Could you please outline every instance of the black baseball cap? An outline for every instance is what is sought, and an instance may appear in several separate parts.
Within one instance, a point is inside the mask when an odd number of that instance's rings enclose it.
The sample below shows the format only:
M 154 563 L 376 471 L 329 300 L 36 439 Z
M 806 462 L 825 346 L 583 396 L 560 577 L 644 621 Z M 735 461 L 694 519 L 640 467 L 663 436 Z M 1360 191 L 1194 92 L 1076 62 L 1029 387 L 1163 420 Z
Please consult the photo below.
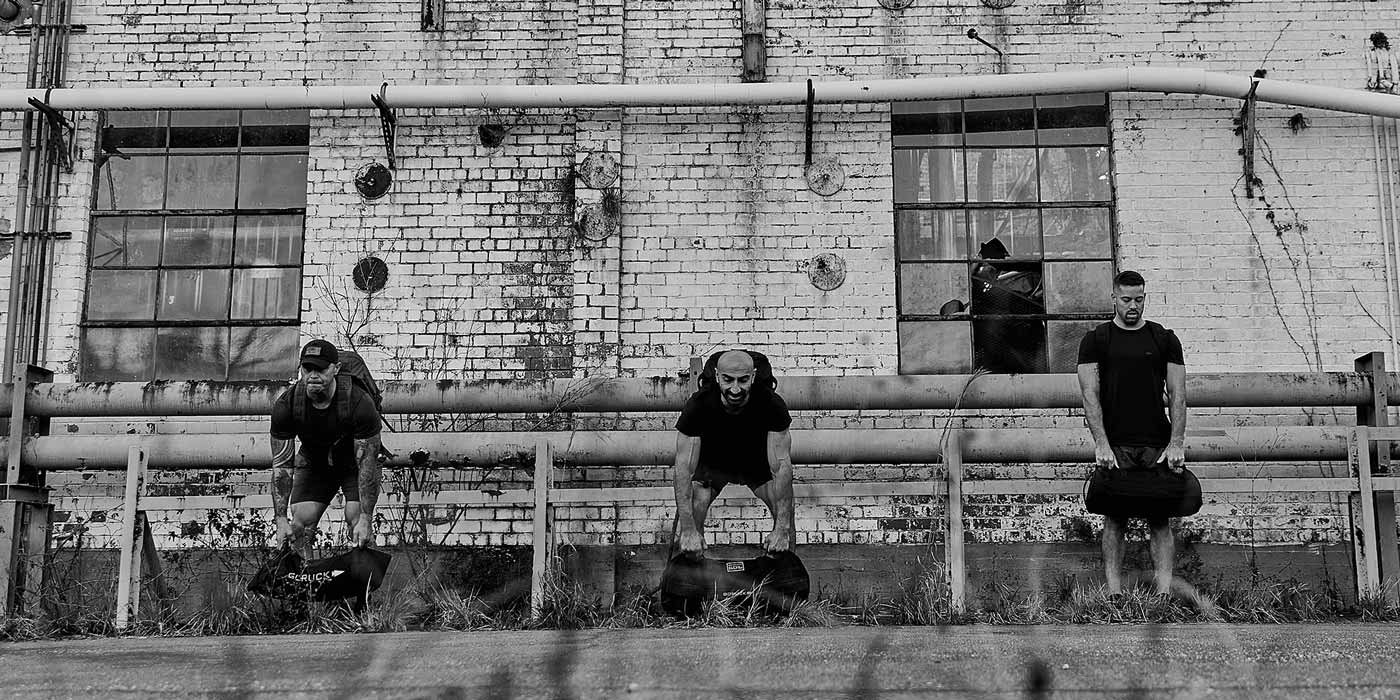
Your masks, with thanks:
M 306 344 L 301 351 L 299 364 L 312 367 L 318 370 L 324 370 L 331 365 L 338 362 L 338 349 L 331 343 L 323 339 L 315 339 Z

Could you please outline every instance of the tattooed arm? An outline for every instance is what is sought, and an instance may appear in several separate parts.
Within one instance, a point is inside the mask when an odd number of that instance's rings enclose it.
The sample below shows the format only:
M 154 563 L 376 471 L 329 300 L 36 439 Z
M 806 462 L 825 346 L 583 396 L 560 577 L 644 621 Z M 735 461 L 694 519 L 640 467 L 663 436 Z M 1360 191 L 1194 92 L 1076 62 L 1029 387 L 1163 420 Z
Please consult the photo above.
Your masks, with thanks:
M 289 516 L 289 504 L 293 483 L 293 463 L 295 451 L 295 441 L 291 439 L 279 439 L 274 436 L 271 440 L 271 460 L 272 464 L 271 491 L 274 521 L 277 529 L 274 545 L 280 546 L 290 534 Z
M 373 517 L 380 491 L 381 475 L 381 468 L 378 458 L 380 447 L 380 440 L 378 434 L 368 438 L 354 438 L 354 450 L 356 462 L 358 466 L 358 481 L 360 512 L 359 519 L 354 528 L 353 539 L 357 546 L 372 546 L 374 539 Z

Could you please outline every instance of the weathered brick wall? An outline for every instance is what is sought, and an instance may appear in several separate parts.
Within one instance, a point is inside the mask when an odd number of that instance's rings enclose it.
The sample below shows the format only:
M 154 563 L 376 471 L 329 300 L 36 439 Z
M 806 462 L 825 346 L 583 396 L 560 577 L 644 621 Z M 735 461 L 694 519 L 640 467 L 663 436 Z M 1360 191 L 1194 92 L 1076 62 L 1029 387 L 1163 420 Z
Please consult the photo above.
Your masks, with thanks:
M 897 367 L 889 119 L 886 105 L 819 106 L 815 112 L 814 155 L 840 161 L 846 187 L 828 198 L 809 192 L 803 174 L 804 136 L 802 107 L 587 110 L 400 110 L 397 183 L 384 199 L 364 203 L 350 185 L 357 168 L 383 158 L 378 119 L 371 111 L 313 113 L 302 321 L 306 335 L 327 334 L 361 348 L 382 377 L 449 378 L 677 374 L 692 357 L 737 344 L 764 350 L 789 374 L 889 374 Z M 1149 276 L 1152 316 L 1179 330 L 1192 371 L 1343 370 L 1360 354 L 1389 346 L 1370 118 L 1270 104 L 1258 107 L 1260 199 L 1244 197 L 1235 100 L 1122 93 L 1111 98 L 1117 260 Z M 84 3 L 75 10 L 89 33 L 74 37 L 68 83 L 75 86 L 441 83 L 565 84 L 738 82 L 739 1 L 595 0 L 448 4 L 446 32 L 420 32 L 417 2 L 262 4 L 200 0 L 160 5 Z M 1023 0 L 1002 11 L 968 0 L 923 1 L 889 12 L 873 0 L 769 0 L 767 73 L 770 81 L 865 79 L 1072 70 L 1123 65 L 1196 67 L 1244 75 L 1263 65 L 1274 79 L 1363 88 L 1366 38 L 1373 31 L 1399 32 L 1396 0 L 1285 2 Z M 70 380 L 83 293 L 94 118 L 80 115 L 77 171 L 63 178 L 58 227 L 76 234 L 60 247 L 48 364 Z M 1244 542 L 1340 537 L 1344 505 L 1332 496 L 1316 496 L 1294 507 L 1272 498 L 1215 498 L 1192 524 L 1209 541 Z M 804 542 L 909 541 L 942 507 L 863 500 L 798 504 Z M 1073 539 L 1074 499 L 988 500 L 969 500 L 973 538 Z M 647 544 L 669 526 L 669 505 L 566 508 L 559 525 L 570 540 Z M 602 241 L 584 241 L 571 227 L 580 211 L 605 197 L 574 177 L 574 164 L 600 150 L 620 161 L 618 228 Z M 528 539 L 523 510 L 503 508 L 426 515 L 451 541 L 514 544 Z M 939 427 L 947 412 L 900 414 L 853 412 L 798 416 L 794 427 Z M 1199 411 L 1192 424 L 1348 422 L 1350 411 Z M 716 509 L 711 541 L 757 542 L 768 521 L 752 504 Z M 802 467 L 798 480 L 929 479 L 933 468 Z M 564 474 L 575 485 L 666 484 L 670 472 L 663 466 Z M 1077 427 L 1075 411 L 972 415 L 973 424 L 1000 427 Z M 390 264 L 390 285 L 371 300 L 349 286 L 350 265 L 368 253 Z M 848 267 L 844 286 L 826 293 L 810 285 L 804 265 L 822 252 L 839 255 Z M 674 415 L 553 418 L 581 427 L 670 428 Z M 534 425 L 541 418 L 504 416 L 482 420 L 416 419 L 448 429 Z M 13 209 L 15 152 L 0 152 L 0 218 Z M 19 86 L 19 52 L 3 51 L 0 87 Z M 482 146 L 476 128 L 487 123 L 510 127 L 500 147 Z M 190 531 L 200 513 L 162 515 L 168 532 Z M 248 493 L 264 487 L 232 473 L 215 487 Z M 78 494 L 98 480 L 55 476 L 61 487 Z M 15 116 L 0 116 L 0 146 L 14 142 Z M 1004 58 L 965 37 L 970 27 L 1005 52 Z M 1295 134 L 1287 120 L 1298 113 L 1311 125 Z M 454 475 L 443 482 L 472 484 L 478 475 Z

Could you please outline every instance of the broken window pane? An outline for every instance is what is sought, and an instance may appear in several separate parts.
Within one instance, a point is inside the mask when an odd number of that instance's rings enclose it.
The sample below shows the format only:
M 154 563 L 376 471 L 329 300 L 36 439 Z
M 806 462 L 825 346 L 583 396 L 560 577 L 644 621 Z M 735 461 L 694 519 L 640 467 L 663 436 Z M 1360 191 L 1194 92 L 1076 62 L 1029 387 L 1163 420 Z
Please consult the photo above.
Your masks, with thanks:
M 227 374 L 229 329 L 225 327 L 177 327 L 158 329 L 156 341 L 156 373 L 161 379 L 178 380 L 208 380 L 225 381 Z
M 996 373 L 1045 373 L 1047 365 L 1045 320 L 1004 318 L 974 320 L 973 327 L 976 366 L 980 369 Z
M 237 241 L 235 264 L 242 265 L 300 265 L 302 261 L 303 216 L 299 214 L 283 215 L 253 215 L 237 217 Z
M 964 201 L 966 195 L 964 178 L 963 155 L 960 150 L 948 149 L 904 149 L 894 151 L 895 202 L 902 203 L 959 202 Z
M 306 202 L 306 180 L 307 158 L 306 154 L 246 155 L 241 158 L 239 181 L 238 208 L 245 209 L 304 207 Z
M 178 265 L 229 265 L 232 255 L 234 231 L 234 218 L 230 216 L 174 216 L 166 219 L 166 230 L 162 263 L 167 266 Z
M 1112 263 L 1108 261 L 1089 262 L 1046 262 L 1047 310 L 1051 313 L 1108 313 L 1112 312 L 1111 291 L 1111 282 L 1114 273 Z
M 968 256 L 968 250 L 966 226 L 967 215 L 965 210 L 904 209 L 897 212 L 896 221 L 896 238 L 899 243 L 899 256 L 901 261 L 924 260 L 965 260 Z
M 192 155 L 188 156 L 171 156 L 169 160 L 168 193 L 165 207 L 171 209 L 228 209 L 234 207 L 237 161 L 237 156 Z
M 1110 246 L 1110 210 L 1104 207 L 1092 208 L 1047 208 L 1042 211 L 1044 231 L 1044 245 L 1046 257 L 1107 257 Z
M 970 373 L 973 369 L 970 344 L 971 329 L 968 321 L 910 321 L 898 323 L 900 361 L 899 370 L 901 374 L 951 374 Z
M 231 317 L 235 319 L 297 319 L 300 299 L 300 275 L 298 270 L 290 268 L 248 268 L 235 270 Z
M 1008 257 L 1017 258 L 1038 258 L 1041 254 L 1039 211 L 1034 209 L 979 209 L 968 212 L 972 238 L 975 246 L 974 257 L 996 259 Z
M 159 320 L 227 320 L 229 303 L 229 269 L 181 269 L 163 271 L 161 277 L 161 300 L 158 316 Z
M 159 262 L 162 228 L 162 219 L 158 217 L 118 217 L 98 217 L 93 220 L 91 243 L 92 266 L 96 268 L 109 267 L 155 267 Z
M 970 148 L 966 150 L 967 164 L 968 200 L 974 202 L 1034 202 L 1038 196 L 1036 172 L 1036 150 L 1032 148 L 1000 149 L 976 149 Z
M 127 159 L 109 158 L 102 161 L 97 173 L 95 185 L 97 189 L 96 209 L 103 211 L 160 209 L 164 206 L 166 158 L 162 155 L 150 156 L 133 156 Z
M 296 377 L 299 345 L 298 328 L 285 327 L 235 327 L 231 329 L 229 352 L 229 381 L 244 381 L 290 379 Z
M 87 317 L 92 320 L 150 320 L 154 317 L 156 271 L 150 270 L 94 269 L 90 274 L 87 295 Z
M 1107 201 L 1111 199 L 1111 189 L 1109 183 L 1109 159 L 1107 146 L 1088 146 L 1080 147 L 1041 148 L 1041 197 L 1043 201 Z
M 968 267 L 966 263 L 918 263 L 901 265 L 899 286 L 901 310 L 908 315 L 953 315 L 965 312 L 970 302 L 968 288 Z
M 150 381 L 153 377 L 153 328 L 88 328 L 83 331 L 79 377 L 81 381 L 103 382 L 124 381 Z
M 1002 263 L 982 262 L 973 264 L 971 287 L 971 306 L 973 314 L 1045 314 L 1041 263 Z

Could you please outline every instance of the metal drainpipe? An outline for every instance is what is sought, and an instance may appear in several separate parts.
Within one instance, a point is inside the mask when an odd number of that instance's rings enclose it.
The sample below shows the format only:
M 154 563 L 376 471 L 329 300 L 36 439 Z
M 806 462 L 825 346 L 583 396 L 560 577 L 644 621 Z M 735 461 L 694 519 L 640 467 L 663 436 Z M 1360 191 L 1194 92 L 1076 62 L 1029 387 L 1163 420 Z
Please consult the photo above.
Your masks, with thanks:
M 1397 298 L 1395 261 L 1392 255 L 1393 244 L 1392 240 L 1393 232 L 1389 224 L 1388 209 L 1394 205 L 1393 192 L 1388 192 L 1388 174 L 1382 171 L 1390 169 L 1388 165 L 1382 166 L 1383 161 L 1388 161 L 1389 145 L 1381 140 L 1384 123 L 1381 118 L 1372 116 L 1371 120 L 1373 141 L 1376 155 L 1375 164 L 1378 194 L 1378 217 L 1384 252 L 1386 292 L 1387 331 L 1389 336 L 1389 345 L 1392 358 L 1400 357 L 1397 353 L 1398 349 L 1396 316 L 1400 311 L 1400 298 Z
M 16 336 L 21 325 L 18 316 L 20 312 L 20 296 L 26 275 L 23 263 L 23 255 L 26 249 L 24 234 L 28 225 L 29 183 L 29 169 L 33 147 L 32 137 L 35 114 L 34 110 L 25 110 L 22 132 L 16 201 L 11 254 L 12 258 L 3 360 L 4 365 L 0 371 L 5 383 L 12 382 L 18 341 Z M 37 68 L 42 30 L 36 26 L 31 34 L 25 87 L 32 90 L 37 84 Z
M 47 354 L 49 299 L 49 285 L 51 277 L 53 241 L 48 235 L 39 237 L 31 275 L 31 346 L 27 357 L 30 364 L 43 365 Z M 52 26 L 45 39 L 44 83 L 46 88 L 59 88 L 63 86 L 69 33 L 67 27 L 71 17 L 71 3 L 67 0 L 55 0 L 49 20 Z M 42 150 L 46 155 L 42 162 L 44 186 L 39 200 L 41 212 L 36 230 L 44 235 L 55 230 L 55 199 L 59 190 L 60 168 L 58 163 L 69 154 L 56 152 L 50 147 L 51 141 L 45 139 Z

